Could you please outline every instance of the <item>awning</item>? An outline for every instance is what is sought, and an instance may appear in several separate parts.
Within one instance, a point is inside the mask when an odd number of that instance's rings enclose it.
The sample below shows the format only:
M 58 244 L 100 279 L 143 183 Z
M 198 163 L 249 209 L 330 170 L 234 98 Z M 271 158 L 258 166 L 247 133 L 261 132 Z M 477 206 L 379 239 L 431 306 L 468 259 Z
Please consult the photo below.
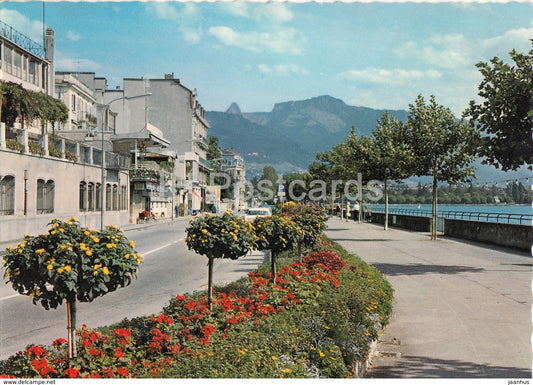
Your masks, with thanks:
M 199 201 L 203 201 L 203 199 L 199 194 L 194 191 L 192 191 L 190 192 L 201 200 Z

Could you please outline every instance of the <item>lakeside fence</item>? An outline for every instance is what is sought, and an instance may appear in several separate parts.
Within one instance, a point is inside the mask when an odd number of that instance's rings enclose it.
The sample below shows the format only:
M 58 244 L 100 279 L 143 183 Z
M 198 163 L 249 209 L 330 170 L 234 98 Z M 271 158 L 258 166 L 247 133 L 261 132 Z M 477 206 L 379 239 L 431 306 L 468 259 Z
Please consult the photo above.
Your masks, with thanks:
M 447 236 L 502 246 L 517 248 L 525 250 L 531 250 L 533 238 L 533 214 L 476 212 L 439 211 L 437 221 L 437 230 Z M 431 230 L 431 211 L 427 210 L 393 208 L 389 209 L 389 226 L 404 228 L 413 231 L 426 232 Z M 385 220 L 384 208 L 374 208 L 365 216 L 370 222 L 384 224 Z
M 514 224 L 533 225 L 533 214 L 509 213 L 479 212 L 451 211 L 438 211 L 437 216 L 439 218 L 464 220 L 501 223 Z M 431 217 L 433 213 L 429 210 L 401 208 L 389 208 L 389 215 L 393 214 L 422 217 Z M 369 209 L 372 212 L 381 213 L 385 214 L 385 209 L 381 207 Z

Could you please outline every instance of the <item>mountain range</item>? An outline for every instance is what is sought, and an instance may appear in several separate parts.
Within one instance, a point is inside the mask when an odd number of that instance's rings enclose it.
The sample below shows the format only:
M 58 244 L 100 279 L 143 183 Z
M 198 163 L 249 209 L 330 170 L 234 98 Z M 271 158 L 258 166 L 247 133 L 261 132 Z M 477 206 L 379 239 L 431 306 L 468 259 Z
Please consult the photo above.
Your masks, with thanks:
M 406 121 L 409 113 L 405 110 L 383 110 L 348 105 L 343 101 L 328 95 L 324 95 L 300 101 L 288 101 L 275 104 L 272 111 L 243 113 L 237 103 L 232 103 L 225 112 L 207 111 L 206 117 L 211 126 L 208 134 L 218 137 L 220 148 L 232 148 L 244 157 L 248 179 L 256 175 L 261 176 L 264 166 L 273 166 L 279 174 L 305 171 L 316 158 L 316 153 L 325 151 L 344 140 L 353 126 L 357 135 L 371 135 L 383 113 L 387 111 L 398 120 Z M 503 172 L 491 166 L 486 166 L 477 161 L 476 164 L 478 180 L 485 182 L 532 177 L 531 172 L 525 168 L 515 172 Z
M 273 166 L 278 173 L 294 172 L 306 170 L 309 164 L 313 162 L 317 152 L 324 152 L 345 139 L 353 125 L 358 135 L 370 135 L 384 111 L 363 107 L 350 106 L 341 100 L 326 95 L 300 101 L 277 102 L 271 112 L 259 112 L 243 113 L 235 102 L 224 112 L 207 111 L 206 117 L 210 124 L 209 134 L 219 138 L 219 145 L 223 148 L 232 148 L 243 156 L 247 169 L 247 176 L 260 174 L 264 166 Z M 408 111 L 388 111 L 397 119 L 406 120 Z

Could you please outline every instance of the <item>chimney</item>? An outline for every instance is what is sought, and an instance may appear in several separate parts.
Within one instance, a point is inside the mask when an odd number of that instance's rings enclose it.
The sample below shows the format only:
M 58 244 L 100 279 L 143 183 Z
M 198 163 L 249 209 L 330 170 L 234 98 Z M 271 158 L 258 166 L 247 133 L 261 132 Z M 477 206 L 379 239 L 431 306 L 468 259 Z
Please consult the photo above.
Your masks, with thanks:
M 46 92 L 48 95 L 53 97 L 55 93 L 55 43 L 54 30 L 47 27 L 45 35 L 45 59 L 49 61 L 48 83 Z
M 165 80 L 170 80 L 174 79 L 174 74 L 173 72 L 170 74 L 165 74 L 164 77 Z

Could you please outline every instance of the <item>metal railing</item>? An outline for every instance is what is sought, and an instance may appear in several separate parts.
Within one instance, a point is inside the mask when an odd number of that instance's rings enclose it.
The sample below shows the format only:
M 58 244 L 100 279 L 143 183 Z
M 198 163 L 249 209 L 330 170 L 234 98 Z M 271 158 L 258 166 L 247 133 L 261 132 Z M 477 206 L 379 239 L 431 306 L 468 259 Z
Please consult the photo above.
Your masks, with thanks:
M 23 48 L 37 56 L 43 58 L 44 56 L 44 50 L 43 46 L 37 43 L 27 36 L 21 33 L 15 29 L 11 26 L 0 21 L 0 35 L 1 35 Z
M 439 218 L 478 221 L 502 223 L 508 223 L 533 225 L 533 214 L 508 213 L 480 212 L 452 211 L 438 211 L 437 216 Z M 424 217 L 432 217 L 432 211 L 428 210 L 401 208 L 389 208 L 389 214 L 393 214 Z M 381 213 L 385 212 L 385 208 L 372 208 L 371 211 Z

